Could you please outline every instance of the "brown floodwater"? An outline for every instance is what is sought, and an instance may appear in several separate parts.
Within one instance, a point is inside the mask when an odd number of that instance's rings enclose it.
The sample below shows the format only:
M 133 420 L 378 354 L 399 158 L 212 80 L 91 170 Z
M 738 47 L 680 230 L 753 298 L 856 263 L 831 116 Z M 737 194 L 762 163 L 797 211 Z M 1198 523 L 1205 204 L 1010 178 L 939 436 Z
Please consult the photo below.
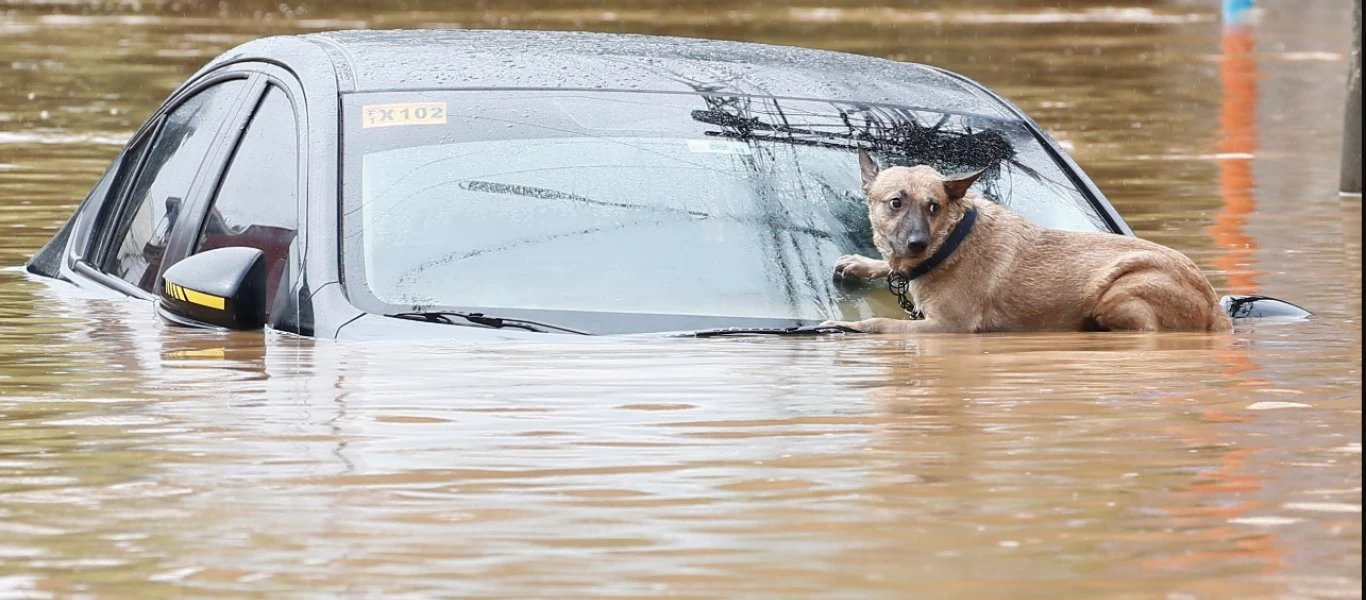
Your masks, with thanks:
M 841 1 L 519 1 L 456 9 L 437 2 L 169 2 L 0 0 L 0 598 L 226 596 L 888 598 L 1344 598 L 1361 596 L 1361 207 L 1336 193 L 1349 23 L 1346 0 L 1263 0 L 1260 23 L 1225 28 L 1216 2 L 1138 1 L 1107 8 L 1086 2 L 886 3 L 872 7 Z M 359 27 L 503 27 L 635 31 L 806 45 L 937 64 L 967 74 L 1008 95 L 1061 139 L 1140 234 L 1190 253 L 1224 293 L 1263 293 L 1300 303 L 1318 314 L 1306 322 L 1244 325 L 1231 336 L 1052 335 L 640 341 L 607 344 L 332 343 L 271 334 L 222 335 L 165 328 L 144 303 L 94 297 L 30 278 L 18 267 L 58 228 L 135 128 L 188 74 L 218 52 L 260 35 Z

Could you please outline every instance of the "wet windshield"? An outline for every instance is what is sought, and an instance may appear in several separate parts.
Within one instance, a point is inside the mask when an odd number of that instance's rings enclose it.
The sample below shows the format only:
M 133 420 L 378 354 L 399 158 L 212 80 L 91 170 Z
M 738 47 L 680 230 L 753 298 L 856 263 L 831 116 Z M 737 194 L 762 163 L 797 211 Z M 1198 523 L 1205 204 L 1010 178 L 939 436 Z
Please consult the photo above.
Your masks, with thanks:
M 854 149 L 870 147 L 883 164 L 931 164 L 948 173 L 989 167 L 978 192 L 1048 226 L 1076 230 L 1104 230 L 1103 221 L 1021 123 L 920 109 L 750 97 L 659 93 L 484 91 L 349 95 L 345 102 L 345 229 L 348 282 L 355 292 L 387 307 L 459 307 L 812 320 L 898 314 L 876 291 L 844 289 L 830 277 L 836 257 L 850 252 L 874 255 Z

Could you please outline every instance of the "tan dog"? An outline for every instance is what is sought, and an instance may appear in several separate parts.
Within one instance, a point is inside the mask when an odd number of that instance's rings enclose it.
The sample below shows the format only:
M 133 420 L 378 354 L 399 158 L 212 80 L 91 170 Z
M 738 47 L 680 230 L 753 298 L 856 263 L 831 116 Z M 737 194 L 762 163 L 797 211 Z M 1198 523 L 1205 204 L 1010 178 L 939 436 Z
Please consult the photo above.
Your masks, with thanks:
M 848 278 L 882 278 L 896 271 L 910 276 L 909 294 L 925 320 L 875 318 L 856 322 L 826 322 L 872 333 L 976 333 L 1022 331 L 1228 331 L 1232 326 L 1208 280 L 1190 259 L 1174 250 L 1146 240 L 1117 234 L 1070 232 L 1043 228 L 992 202 L 966 195 L 981 172 L 949 180 L 930 166 L 894 167 L 882 171 L 866 152 L 860 151 L 861 173 L 876 245 L 885 261 L 854 255 L 839 258 L 835 275 Z

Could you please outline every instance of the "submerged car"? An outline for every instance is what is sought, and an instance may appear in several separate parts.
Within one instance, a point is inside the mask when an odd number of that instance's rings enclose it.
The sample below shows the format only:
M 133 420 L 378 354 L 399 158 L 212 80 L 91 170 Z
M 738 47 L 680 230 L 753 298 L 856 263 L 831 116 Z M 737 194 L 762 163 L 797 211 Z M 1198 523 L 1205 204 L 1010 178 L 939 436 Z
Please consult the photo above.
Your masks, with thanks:
M 65 226 L 27 265 L 32 273 L 147 300 L 169 321 L 189 326 L 277 330 L 321 338 L 530 336 L 546 332 L 597 334 L 651 333 L 810 332 L 823 320 L 905 315 L 894 296 L 879 286 L 846 286 L 832 277 L 833 263 L 843 253 L 874 254 L 855 155 L 863 147 L 885 164 L 929 164 L 946 173 L 986 169 L 976 192 L 1050 228 L 1134 235 L 1102 193 L 1059 145 L 1010 102 L 967 78 L 933 67 L 833 52 L 744 43 L 616 34 L 445 30 L 439 31 L 356 31 L 264 38 L 218 56 L 181 86 L 134 136 Z M 1227 297 L 1224 304 L 1236 316 L 1304 313 L 1292 306 L 1256 297 Z

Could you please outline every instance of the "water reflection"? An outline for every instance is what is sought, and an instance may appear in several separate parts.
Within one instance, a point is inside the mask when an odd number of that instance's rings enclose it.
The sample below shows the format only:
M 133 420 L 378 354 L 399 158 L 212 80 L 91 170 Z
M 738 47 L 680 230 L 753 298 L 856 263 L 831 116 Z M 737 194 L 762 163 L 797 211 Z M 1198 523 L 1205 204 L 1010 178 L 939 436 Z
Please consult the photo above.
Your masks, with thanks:
M 1256 49 L 1254 25 L 1249 22 L 1248 8 L 1227 15 L 1221 38 L 1222 50 L 1219 72 L 1223 91 L 1223 100 L 1220 107 L 1219 178 L 1223 206 L 1209 229 L 1216 243 L 1226 251 L 1213 259 L 1212 263 L 1226 274 L 1230 292 L 1240 294 L 1257 294 L 1256 273 L 1250 266 L 1257 243 L 1244 231 L 1248 215 L 1255 210 L 1252 158 L 1257 150 L 1256 113 L 1258 71 L 1254 54 Z
M 145 306 L 42 285 L 7 267 L 0 276 L 0 596 L 324 595 L 443 596 L 940 597 L 1352 597 L 1360 595 L 1360 204 L 1319 189 L 1338 154 L 1330 138 L 1342 119 L 1310 103 L 1341 75 L 1339 23 L 1323 5 L 1267 0 L 1256 42 L 1225 33 L 1214 9 L 1164 1 L 1113 9 L 1053 2 L 993 2 L 973 12 L 948 2 L 915 7 L 655 2 L 613 6 L 532 1 L 471 9 L 411 1 L 412 12 L 350 0 L 282 11 L 275 2 L 183 3 L 183 13 L 158 10 L 60 15 L 61 4 L 9 3 L 0 24 L 0 265 L 18 265 L 57 228 L 127 135 L 186 73 L 225 47 L 258 35 L 370 23 L 388 26 L 452 23 L 641 30 L 815 45 L 932 62 L 968 73 L 1009 94 L 1065 140 L 1141 234 L 1176 246 L 1210 267 L 1223 292 L 1256 290 L 1306 303 L 1321 314 L 1311 323 L 1249 325 L 1228 336 L 1016 336 L 635 342 L 607 346 L 334 344 L 272 335 L 226 335 L 165 329 Z M 1281 97 L 1302 86 L 1312 97 Z

